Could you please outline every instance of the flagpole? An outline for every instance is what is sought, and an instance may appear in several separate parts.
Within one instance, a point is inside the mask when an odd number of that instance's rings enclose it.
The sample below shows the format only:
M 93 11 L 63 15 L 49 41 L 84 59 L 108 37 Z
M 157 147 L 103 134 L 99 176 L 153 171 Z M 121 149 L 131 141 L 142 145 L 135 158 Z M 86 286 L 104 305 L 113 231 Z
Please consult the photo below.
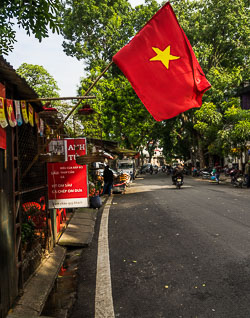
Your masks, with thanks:
M 58 101 L 65 100 L 78 100 L 82 99 L 80 100 L 90 99 L 94 99 L 97 97 L 93 96 L 77 96 L 75 97 L 49 97 L 41 98 L 26 100 L 24 101 L 29 102 L 46 101 L 55 101 L 60 100 Z
M 45 150 L 50 142 L 49 138 L 41 149 L 36 155 L 32 161 L 24 172 L 21 177 L 25 177 L 28 172 L 38 159 L 40 154 Z M 90 86 L 82 97 L 85 97 L 90 92 L 100 79 L 106 72 L 111 66 L 113 63 L 113 61 L 111 61 L 106 67 L 103 71 L 95 80 Z M 82 101 L 83 100 L 79 100 L 79 101 L 71 110 L 61 123 L 59 124 L 54 133 L 57 134 L 63 126 L 64 124 L 67 120 L 80 104 Z

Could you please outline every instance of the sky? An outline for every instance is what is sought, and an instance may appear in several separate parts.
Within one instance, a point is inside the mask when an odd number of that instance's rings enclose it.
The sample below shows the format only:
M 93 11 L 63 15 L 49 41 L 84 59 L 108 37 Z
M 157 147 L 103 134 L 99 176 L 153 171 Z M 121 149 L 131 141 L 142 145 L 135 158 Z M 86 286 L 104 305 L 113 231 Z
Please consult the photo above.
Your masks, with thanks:
M 63 51 L 62 45 L 63 39 L 62 35 L 52 34 L 52 32 L 48 38 L 43 39 L 41 43 L 33 36 L 29 36 L 21 29 L 17 29 L 16 39 L 17 41 L 14 45 L 14 50 L 3 58 L 16 69 L 23 63 L 39 65 L 43 66 L 56 81 L 60 89 L 59 93 L 61 97 L 71 97 L 77 95 L 77 87 L 80 83 L 80 79 L 84 74 L 84 66 L 83 61 L 78 61 L 76 58 L 67 56 Z M 143 4 L 144 0 L 129 0 L 132 6 Z

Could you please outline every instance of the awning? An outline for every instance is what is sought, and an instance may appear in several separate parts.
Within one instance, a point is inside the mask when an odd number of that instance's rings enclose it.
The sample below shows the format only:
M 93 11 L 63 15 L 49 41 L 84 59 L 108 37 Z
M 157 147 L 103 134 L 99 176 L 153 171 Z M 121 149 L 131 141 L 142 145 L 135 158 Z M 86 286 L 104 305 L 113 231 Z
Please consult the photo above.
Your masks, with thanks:
M 87 137 L 87 142 L 101 148 L 109 153 L 117 155 L 124 155 L 132 157 L 138 154 L 138 151 L 130 150 L 132 149 L 127 149 L 119 148 L 118 146 L 118 142 L 99 139 Z

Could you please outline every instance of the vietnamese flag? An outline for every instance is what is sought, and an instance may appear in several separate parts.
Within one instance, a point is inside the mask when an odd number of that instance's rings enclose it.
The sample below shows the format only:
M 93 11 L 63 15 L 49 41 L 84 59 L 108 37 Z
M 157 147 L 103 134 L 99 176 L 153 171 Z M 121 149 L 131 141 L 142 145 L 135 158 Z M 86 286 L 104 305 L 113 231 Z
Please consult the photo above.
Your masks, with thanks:
M 191 108 L 202 106 L 202 94 L 211 87 L 204 74 L 196 58 L 192 48 L 184 32 L 180 26 L 170 4 L 166 3 L 147 23 L 134 38 L 113 57 L 113 60 L 121 70 L 130 82 L 137 95 L 145 106 L 155 119 L 159 121 L 171 118 Z

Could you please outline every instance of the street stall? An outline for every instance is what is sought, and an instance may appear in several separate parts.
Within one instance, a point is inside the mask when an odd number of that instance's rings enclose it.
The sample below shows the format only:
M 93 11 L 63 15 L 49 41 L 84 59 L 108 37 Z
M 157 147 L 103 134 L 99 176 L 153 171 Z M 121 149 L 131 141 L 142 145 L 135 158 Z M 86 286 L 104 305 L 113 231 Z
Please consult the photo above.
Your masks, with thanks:
M 37 94 L 29 86 L 26 81 L 19 76 L 12 67 L 0 55 L 0 239 L 0 272 L 1 276 L 0 291 L 0 317 L 4 316 L 14 301 L 25 282 L 40 262 L 43 250 L 48 246 L 48 240 L 50 232 L 47 210 L 47 191 L 46 166 L 44 162 L 37 161 L 29 172 L 24 174 L 27 167 L 36 155 L 38 150 L 38 136 L 44 136 L 44 123 L 39 117 L 39 112 L 43 110 L 41 102 L 27 102 L 32 98 L 37 98 Z
M 5 317 L 17 297 L 23 289 L 25 283 L 38 267 L 43 259 L 53 249 L 56 236 L 62 229 L 63 225 L 70 217 L 68 208 L 71 206 L 56 206 L 53 197 L 48 197 L 48 178 L 47 171 L 55 164 L 64 164 L 67 152 L 70 157 L 76 155 L 75 145 L 67 145 L 66 149 L 60 148 L 62 144 L 61 140 L 66 140 L 63 125 L 63 121 L 56 109 L 49 107 L 43 107 L 42 101 L 26 81 L 17 74 L 13 68 L 4 58 L 0 56 L 0 273 L 1 277 L 0 288 L 0 317 Z M 62 184 L 68 187 L 68 194 L 73 194 L 73 189 L 69 187 L 70 181 L 54 183 L 55 174 L 51 173 L 54 195 L 58 196 Z M 72 199 L 77 201 L 80 187 L 74 189 L 75 195 Z M 66 99 L 79 99 L 90 98 L 84 95 L 84 97 L 68 98 Z M 87 203 L 86 195 L 87 191 L 85 186 L 85 204 Z M 70 155 L 70 147 L 75 148 Z

